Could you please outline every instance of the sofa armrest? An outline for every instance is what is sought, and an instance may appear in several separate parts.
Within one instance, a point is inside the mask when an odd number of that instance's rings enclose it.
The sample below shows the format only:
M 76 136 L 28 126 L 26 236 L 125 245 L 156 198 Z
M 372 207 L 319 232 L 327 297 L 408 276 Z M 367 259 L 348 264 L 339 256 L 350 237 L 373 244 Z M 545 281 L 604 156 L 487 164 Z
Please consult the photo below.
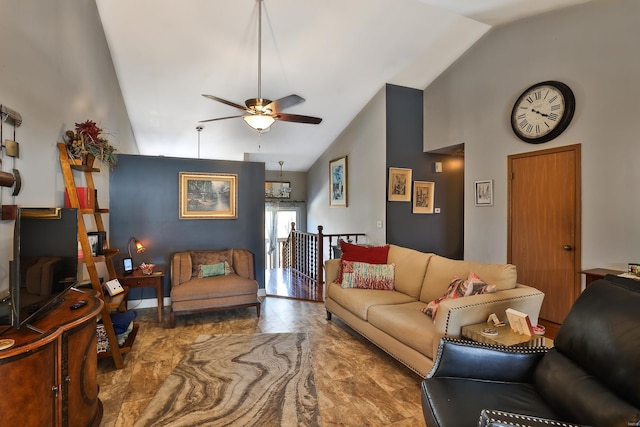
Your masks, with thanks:
M 481 380 L 511 382 L 530 382 L 535 368 L 548 349 L 540 347 L 529 348 L 515 347 L 505 347 L 448 338 L 444 338 L 440 341 L 434 365 L 426 378 L 446 377 L 467 378 Z
M 325 262 L 325 282 L 327 285 L 334 282 L 337 280 L 341 263 L 341 259 L 330 259 Z
M 528 427 L 585 427 L 580 425 L 543 418 L 488 409 L 483 409 L 481 412 L 478 425 L 480 427 L 511 427 L 515 426 Z
M 174 287 L 179 285 L 191 279 L 191 272 L 192 266 L 191 261 L 191 257 L 189 252 L 177 252 L 172 255 L 171 260 L 170 272 L 171 286 Z
M 494 293 L 474 295 L 461 298 L 444 300 L 440 304 L 434 322 L 435 335 L 433 340 L 434 354 L 436 353 L 439 339 L 446 336 L 460 339 L 462 327 L 487 321 L 490 314 L 494 313 L 502 320 L 506 321 L 506 309 L 511 308 L 528 314 L 532 323 L 537 325 L 539 312 L 544 298 L 544 293 L 532 287 L 518 284 L 515 288 Z
M 544 298 L 544 293 L 532 287 L 520 285 L 515 288 L 494 293 L 474 295 L 462 298 L 444 300 L 440 303 L 434 323 L 436 333 L 445 336 L 457 338 L 461 336 L 461 330 L 463 326 L 485 322 L 493 312 L 502 320 L 506 320 L 506 309 L 511 308 L 528 314 L 532 323 L 537 325 L 539 312 Z

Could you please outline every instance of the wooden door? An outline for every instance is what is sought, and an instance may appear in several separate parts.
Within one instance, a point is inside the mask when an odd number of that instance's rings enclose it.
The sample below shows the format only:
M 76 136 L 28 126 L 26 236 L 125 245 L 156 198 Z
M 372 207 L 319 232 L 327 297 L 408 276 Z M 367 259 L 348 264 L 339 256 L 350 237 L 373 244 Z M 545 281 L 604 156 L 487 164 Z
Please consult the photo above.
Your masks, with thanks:
M 546 293 L 540 314 L 541 319 L 561 324 L 580 291 L 579 271 L 580 267 L 580 145 L 563 147 L 509 156 L 508 161 L 509 185 L 508 262 L 517 266 L 518 282 L 537 288 Z

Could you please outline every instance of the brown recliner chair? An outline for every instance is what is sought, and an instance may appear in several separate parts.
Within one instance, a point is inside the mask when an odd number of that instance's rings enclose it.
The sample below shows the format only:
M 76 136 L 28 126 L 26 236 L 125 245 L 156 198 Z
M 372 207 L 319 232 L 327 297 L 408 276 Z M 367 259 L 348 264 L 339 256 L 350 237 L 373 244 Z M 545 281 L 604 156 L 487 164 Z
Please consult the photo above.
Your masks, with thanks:
M 178 252 L 172 255 L 171 262 L 171 310 L 170 323 L 171 327 L 175 327 L 175 316 L 211 311 L 255 306 L 259 317 L 261 304 L 257 297 L 258 285 L 255 279 L 254 262 L 254 254 L 245 249 L 227 249 L 223 250 L 206 250 Z M 214 273 L 215 268 L 207 268 L 226 261 L 227 268 L 223 275 Z
M 640 426 L 640 281 L 613 276 L 608 276 L 591 284 L 576 301 L 559 330 L 552 349 L 500 347 L 446 339 L 441 341 L 434 366 L 422 384 L 422 405 L 427 427 L 490 425 L 529 425 L 562 426 L 574 424 L 609 427 Z

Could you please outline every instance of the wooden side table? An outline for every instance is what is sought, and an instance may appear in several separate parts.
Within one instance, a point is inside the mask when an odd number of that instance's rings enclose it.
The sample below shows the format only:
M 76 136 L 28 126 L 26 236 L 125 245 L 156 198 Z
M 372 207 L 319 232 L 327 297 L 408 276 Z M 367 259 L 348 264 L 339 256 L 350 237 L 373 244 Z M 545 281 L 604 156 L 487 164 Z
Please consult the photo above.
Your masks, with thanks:
M 163 298 L 163 279 L 165 275 L 165 265 L 155 265 L 152 274 L 148 275 L 143 274 L 140 268 L 135 269 L 131 274 L 126 274 L 118 273 L 118 279 L 122 285 L 131 288 L 150 287 L 156 289 L 158 310 L 158 321 L 162 324 Z
M 514 332 L 507 323 L 505 326 L 497 327 L 485 322 L 477 324 L 463 326 L 461 332 L 462 337 L 474 341 L 489 344 L 505 346 L 540 347 L 540 346 L 551 347 L 554 345 L 551 340 L 540 335 L 534 335 L 530 336 Z M 499 333 L 494 336 L 486 336 L 481 333 L 484 328 L 490 328 L 495 330 Z
M 583 270 L 579 272 L 585 275 L 585 286 L 589 286 L 593 281 L 604 278 L 608 274 L 614 275 L 618 275 L 624 273 L 623 271 L 606 269 L 600 268 L 596 268 L 594 269 Z

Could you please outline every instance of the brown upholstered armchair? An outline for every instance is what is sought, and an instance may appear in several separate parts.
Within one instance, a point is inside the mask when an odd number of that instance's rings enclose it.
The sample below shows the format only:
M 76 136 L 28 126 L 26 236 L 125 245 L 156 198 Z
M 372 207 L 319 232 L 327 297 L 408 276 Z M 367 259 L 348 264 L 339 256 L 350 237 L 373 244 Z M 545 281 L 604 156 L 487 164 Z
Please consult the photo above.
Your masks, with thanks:
M 175 316 L 211 311 L 235 308 L 255 306 L 257 310 L 257 316 L 260 316 L 260 302 L 257 297 L 258 285 L 255 280 L 254 261 L 254 254 L 245 249 L 226 249 L 224 250 L 205 250 L 180 252 L 173 254 L 171 261 L 171 310 L 170 323 L 171 327 L 175 327 Z

